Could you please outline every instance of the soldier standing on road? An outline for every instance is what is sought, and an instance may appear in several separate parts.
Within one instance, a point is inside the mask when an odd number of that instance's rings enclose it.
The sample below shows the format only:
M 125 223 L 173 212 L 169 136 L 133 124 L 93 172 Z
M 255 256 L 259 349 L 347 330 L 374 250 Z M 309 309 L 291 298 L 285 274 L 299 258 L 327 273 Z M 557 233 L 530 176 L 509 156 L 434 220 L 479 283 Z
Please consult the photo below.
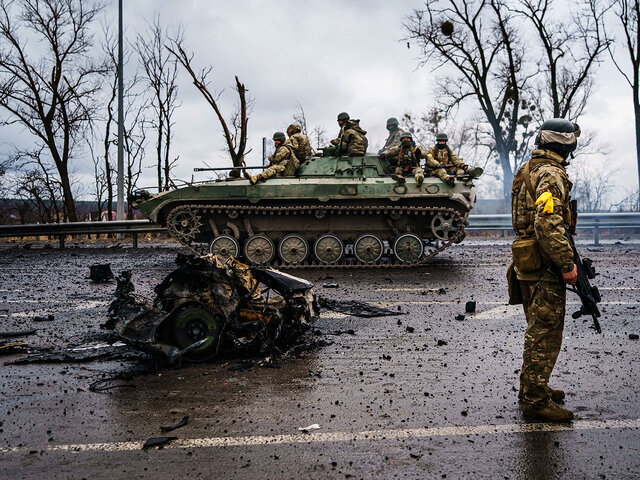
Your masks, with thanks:
M 405 177 L 413 173 L 416 181 L 416 185 L 420 187 L 424 180 L 424 172 L 420 165 L 420 158 L 426 158 L 427 154 L 423 148 L 419 146 L 415 146 L 411 133 L 403 132 L 400 138 L 400 143 L 396 146 L 389 149 L 382 154 L 382 158 L 386 158 L 390 161 L 390 166 L 395 167 L 394 172 L 391 176 L 393 179 L 401 183 L 405 183 Z
M 514 269 L 521 292 L 521 298 L 527 322 L 527 327 L 524 339 L 523 363 L 520 379 L 520 398 L 525 416 L 545 421 L 566 422 L 573 418 L 573 412 L 556 405 L 566 397 L 564 391 L 549 387 L 548 382 L 561 348 L 566 299 L 565 283 L 573 285 L 577 279 L 577 268 L 574 264 L 572 248 L 564 235 L 567 228 L 572 231 L 569 193 L 572 187 L 565 169 L 568 155 L 575 150 L 580 132 L 578 125 L 561 118 L 556 118 L 543 123 L 536 139 L 537 148 L 532 153 L 531 159 L 520 168 L 514 179 L 511 195 L 512 219 L 516 237 L 512 248 Z M 561 272 L 553 275 L 552 270 Z
M 275 153 L 269 157 L 269 163 L 266 169 L 262 172 L 255 176 L 251 175 L 244 169 L 243 174 L 250 182 L 253 185 L 259 181 L 266 180 L 275 176 L 289 176 L 294 175 L 299 165 L 299 162 L 295 154 L 293 147 L 285 142 L 286 138 L 284 132 L 275 132 L 273 138 L 276 149 Z
M 387 120 L 386 128 L 389 132 L 389 135 L 385 142 L 384 146 L 379 150 L 378 155 L 383 155 L 388 150 L 399 145 L 401 141 L 401 135 L 407 132 L 399 128 L 399 123 L 397 119 L 392 117 Z
M 337 147 L 336 151 L 337 155 L 346 154 L 349 156 L 364 156 L 368 145 L 368 141 L 366 137 L 366 132 L 359 125 L 359 120 L 355 119 L 350 119 L 349 113 L 343 112 L 338 115 L 337 120 L 340 127 L 339 136 L 330 142 Z
M 312 149 L 308 137 L 301 133 L 302 129 L 298 124 L 292 124 L 287 128 L 286 132 L 289 137 L 285 143 L 289 143 L 293 148 L 295 154 L 299 161 L 303 161 L 312 155 Z

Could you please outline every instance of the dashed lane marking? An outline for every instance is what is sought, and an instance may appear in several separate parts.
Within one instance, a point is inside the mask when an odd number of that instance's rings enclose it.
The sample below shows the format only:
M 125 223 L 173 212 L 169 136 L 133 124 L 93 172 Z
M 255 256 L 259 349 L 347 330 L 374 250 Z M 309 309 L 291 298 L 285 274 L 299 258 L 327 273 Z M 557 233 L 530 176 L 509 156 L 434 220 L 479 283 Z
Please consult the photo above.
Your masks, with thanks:
M 640 429 L 640 419 L 627 419 L 625 420 L 583 420 L 562 424 L 538 423 L 462 426 L 385 430 L 375 430 L 356 432 L 335 432 L 261 436 L 217 437 L 182 439 L 176 440 L 164 446 L 164 448 L 211 448 L 241 446 L 251 446 L 306 443 L 310 444 L 334 442 L 372 441 L 475 435 L 524 434 L 542 432 L 625 429 Z M 45 452 L 113 452 L 134 451 L 142 449 L 144 441 L 129 441 L 127 442 L 108 442 L 102 443 L 50 445 L 37 448 L 31 447 L 0 447 L 0 454 L 25 454 L 32 451 Z

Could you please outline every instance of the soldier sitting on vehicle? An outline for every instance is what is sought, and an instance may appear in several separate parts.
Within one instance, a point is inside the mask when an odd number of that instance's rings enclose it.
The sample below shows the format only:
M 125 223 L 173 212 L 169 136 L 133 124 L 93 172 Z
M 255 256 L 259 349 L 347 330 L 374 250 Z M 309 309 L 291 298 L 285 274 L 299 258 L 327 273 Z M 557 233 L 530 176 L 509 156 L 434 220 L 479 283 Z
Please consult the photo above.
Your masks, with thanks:
M 255 176 L 251 175 L 245 170 L 243 172 L 244 176 L 249 180 L 252 185 L 256 184 L 259 181 L 266 180 L 275 176 L 290 176 L 294 175 L 299 165 L 299 162 L 295 154 L 294 149 L 291 144 L 286 142 L 285 134 L 282 132 L 277 132 L 272 135 L 276 149 L 275 153 L 269 157 L 269 163 L 266 169 L 262 172 Z
M 464 163 L 462 159 L 455 155 L 447 144 L 448 136 L 442 132 L 436 135 L 436 144 L 431 148 L 427 154 L 427 162 L 426 166 L 434 169 L 433 173 L 450 186 L 454 186 L 456 180 L 449 175 L 457 176 L 468 175 L 475 177 L 482 175 L 482 169 L 470 167 Z
M 368 145 L 368 141 L 366 137 L 366 132 L 359 125 L 359 120 L 350 118 L 348 113 L 343 112 L 338 115 L 337 120 L 340 127 L 339 136 L 335 139 L 331 140 L 331 143 L 336 146 L 336 155 L 339 156 L 343 154 L 350 156 L 364 156 Z
M 427 154 L 423 148 L 414 144 L 412 134 L 404 131 L 400 138 L 400 144 L 389 149 L 381 155 L 381 158 L 387 158 L 390 163 L 390 167 L 394 168 L 394 172 L 391 176 L 393 179 L 401 183 L 405 183 L 405 177 L 413 173 L 416 181 L 416 185 L 420 187 L 424 180 L 424 172 L 420 165 L 420 158 L 426 158 Z
M 301 134 L 302 128 L 296 124 L 290 124 L 286 131 L 288 138 L 286 142 L 292 146 L 295 154 L 299 161 L 303 161 L 307 158 L 311 157 L 313 153 L 308 137 L 302 133 Z
M 399 128 L 399 123 L 397 119 L 392 117 L 387 120 L 386 128 L 389 132 L 389 135 L 385 142 L 384 146 L 379 150 L 378 155 L 382 155 L 388 150 L 399 145 L 401 141 L 401 135 L 406 132 Z

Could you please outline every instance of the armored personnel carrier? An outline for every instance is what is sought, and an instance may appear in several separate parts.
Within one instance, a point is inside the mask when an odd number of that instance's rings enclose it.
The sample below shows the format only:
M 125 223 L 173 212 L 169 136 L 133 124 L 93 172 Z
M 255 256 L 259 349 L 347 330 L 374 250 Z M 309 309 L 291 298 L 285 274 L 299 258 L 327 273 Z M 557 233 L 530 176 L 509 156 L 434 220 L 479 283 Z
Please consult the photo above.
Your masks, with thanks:
M 472 176 L 459 180 L 451 187 L 436 177 L 427 177 L 419 188 L 412 176 L 402 183 L 390 178 L 388 161 L 375 156 L 353 157 L 334 157 L 325 152 L 323 156 L 311 157 L 301 164 L 294 177 L 277 177 L 252 185 L 247 179 L 231 178 L 197 184 L 153 195 L 144 191 L 138 192 L 130 201 L 153 222 L 166 226 L 171 235 L 185 245 L 206 244 L 210 252 L 222 257 L 237 257 L 252 265 L 271 265 L 285 267 L 325 266 L 337 267 L 375 266 L 386 267 L 420 265 L 452 244 L 462 241 L 467 218 L 476 198 Z

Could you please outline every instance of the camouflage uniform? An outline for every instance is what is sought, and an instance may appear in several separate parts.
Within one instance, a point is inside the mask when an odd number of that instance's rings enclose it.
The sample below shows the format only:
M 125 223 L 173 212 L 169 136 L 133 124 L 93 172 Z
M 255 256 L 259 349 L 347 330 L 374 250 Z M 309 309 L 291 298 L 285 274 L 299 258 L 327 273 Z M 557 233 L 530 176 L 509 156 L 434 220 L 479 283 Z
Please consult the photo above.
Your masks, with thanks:
M 299 165 L 299 162 L 294 153 L 293 147 L 288 142 L 289 138 L 285 143 L 277 147 L 275 153 L 269 157 L 269 166 L 255 177 L 256 181 L 266 180 L 275 176 L 284 176 L 286 172 L 289 168 L 294 174 Z
M 343 154 L 345 153 L 349 156 L 364 156 L 368 145 L 368 141 L 365 135 L 368 133 L 359 126 L 359 120 L 349 119 L 341 128 L 338 138 L 331 140 L 331 143 L 338 146 L 338 153 Z
M 569 193 L 572 187 L 565 170 L 566 163 L 562 156 L 549 150 L 537 149 L 532 152 L 532 158 L 528 163 L 533 196 L 524 180 L 526 172 L 524 165 L 516 175 L 512 195 L 512 218 L 517 240 L 536 238 L 541 260 L 541 269 L 527 272 L 515 270 L 522 290 L 523 306 L 527 322 L 527 328 L 524 340 L 523 365 L 520 377 L 522 400 L 531 405 L 543 405 L 551 399 L 548 382 L 560 351 L 564 324 L 566 289 L 561 275 L 549 273 L 548 267 L 553 265 L 563 273 L 571 272 L 574 267 L 572 250 L 564 234 L 566 225 L 571 228 L 570 198 Z M 533 205 L 546 192 L 551 192 L 553 209 L 545 213 L 545 204 Z
M 387 150 L 385 154 L 390 163 L 390 167 L 395 167 L 395 174 L 397 175 L 408 176 L 410 168 L 418 184 L 421 185 L 424 179 L 424 172 L 420 165 L 420 158 L 426 158 L 427 153 L 425 151 L 422 147 L 411 145 L 410 147 L 406 147 L 400 144 Z
M 447 146 L 440 148 L 436 145 L 430 148 L 427 154 L 425 166 L 432 169 L 434 174 L 439 177 L 442 181 L 446 182 L 450 180 L 450 175 L 463 175 L 467 167 L 464 163 L 463 160 L 453 153 L 451 149 Z M 437 168 L 441 165 L 449 165 L 444 168 Z
M 389 156 L 390 154 L 389 150 L 399 145 L 400 145 L 402 135 L 408 133 L 399 128 L 397 128 L 391 131 L 384 145 L 378 154 L 381 155 L 385 155 Z
M 291 145 L 298 160 L 303 161 L 307 158 L 312 156 L 312 149 L 308 137 L 301 133 L 301 126 L 292 123 L 287 129 L 286 133 L 289 137 L 286 142 Z

